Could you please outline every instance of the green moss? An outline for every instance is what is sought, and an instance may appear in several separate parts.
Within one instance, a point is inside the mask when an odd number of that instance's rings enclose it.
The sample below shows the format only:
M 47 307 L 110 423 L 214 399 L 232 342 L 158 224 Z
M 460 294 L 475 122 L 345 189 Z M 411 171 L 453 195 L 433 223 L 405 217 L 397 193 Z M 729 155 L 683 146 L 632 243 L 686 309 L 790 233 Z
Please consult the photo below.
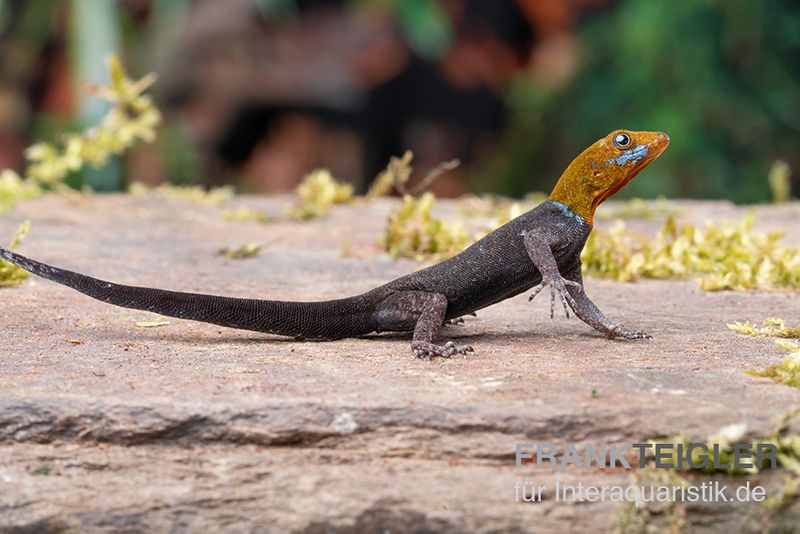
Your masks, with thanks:
M 23 282 L 30 276 L 28 272 L 4 260 L 0 260 L 0 287 L 7 287 L 19 285 Z M 20 226 L 9 244 L 8 249 L 14 251 L 19 245 L 28 233 L 30 226 L 30 221 L 24 221 Z
M 349 202 L 353 196 L 353 185 L 339 182 L 325 169 L 317 169 L 306 176 L 296 190 L 297 202 L 290 212 L 293 217 L 300 220 L 306 220 L 327 214 L 333 205 Z
M 683 458 L 683 471 L 690 472 L 698 472 L 707 474 L 720 473 L 731 475 L 744 475 L 755 474 L 771 466 L 765 458 L 763 464 L 747 468 L 728 467 L 734 464 L 733 444 L 750 443 L 749 451 L 754 455 L 748 460 L 752 462 L 759 445 L 768 444 L 776 445 L 778 451 L 777 458 L 778 466 L 785 469 L 794 476 L 800 476 L 800 434 L 792 432 L 791 426 L 800 413 L 796 412 L 791 412 L 784 417 L 773 433 L 745 441 L 746 424 L 734 424 L 723 428 L 716 434 L 709 437 L 705 442 L 710 451 L 715 444 L 719 447 L 719 465 L 714 465 L 713 458 L 709 457 L 709 465 L 705 467 L 691 467 L 688 463 L 688 456 Z M 679 436 L 665 440 L 649 440 L 652 445 L 665 443 L 673 445 L 681 444 L 685 447 L 690 441 Z M 691 460 L 697 464 L 701 463 L 703 452 L 694 448 Z M 673 456 L 665 460 L 677 466 L 677 459 L 676 447 L 672 447 Z M 649 450 L 652 455 L 653 446 Z
M 444 162 L 434 168 L 413 188 L 409 190 L 407 185 L 413 172 L 412 162 L 414 154 L 410 151 L 406 151 L 402 157 L 391 157 L 387 167 L 379 173 L 364 198 L 367 202 L 396 190 L 403 195 L 410 194 L 415 196 L 424 191 L 437 179 L 442 175 L 458 167 L 461 163 L 457 159 Z
M 595 230 L 590 236 L 581 256 L 585 274 L 627 281 L 643 278 L 665 279 L 698 276 L 701 289 L 707 290 L 773 288 L 800 288 L 800 249 L 780 244 L 782 233 L 758 233 L 752 231 L 754 215 L 751 211 L 739 222 L 726 222 L 701 229 L 689 224 L 678 226 L 673 216 L 669 216 L 654 239 L 629 230 L 622 221 L 617 222 L 610 231 Z
M 677 467 L 679 460 L 677 450 L 677 444 L 683 447 L 684 455 L 681 460 L 683 467 L 678 471 L 695 472 L 708 474 L 719 473 L 730 475 L 742 475 L 755 474 L 768 465 L 767 463 L 749 468 L 740 468 L 732 467 L 734 463 L 733 444 L 746 443 L 743 439 L 747 429 L 745 424 L 733 424 L 720 429 L 717 433 L 709 437 L 705 442 L 710 452 L 715 444 L 719 447 L 719 464 L 715 463 L 713 458 L 709 454 L 707 467 L 692 467 L 689 463 L 689 459 L 697 465 L 702 463 L 705 452 L 697 449 L 692 450 L 691 457 L 684 453 L 691 440 L 678 436 L 665 440 L 649 440 L 650 444 L 669 444 L 674 446 L 669 449 L 673 455 L 665 460 Z M 749 441 L 750 445 L 749 450 L 754 456 L 759 444 L 770 443 L 778 444 L 779 431 L 774 434 Z
M 113 83 L 109 86 L 97 86 L 86 84 L 87 91 L 92 95 L 108 101 L 113 104 L 100 124 L 79 133 L 67 133 L 61 136 L 62 140 L 58 143 L 37 143 L 29 147 L 25 153 L 28 163 L 26 177 L 37 184 L 60 184 L 67 175 L 78 170 L 87 164 L 97 168 L 102 167 L 112 156 L 121 154 L 140 141 L 150 142 L 154 140 L 161 117 L 150 96 L 143 93 L 155 82 L 156 76 L 152 73 L 136 81 L 129 78 L 117 55 L 110 55 L 108 63 Z
M 140 182 L 132 182 L 128 185 L 127 192 L 131 195 L 137 197 L 144 197 L 151 193 L 151 188 L 144 184 Z
M 680 502 L 672 501 L 664 503 L 643 502 L 638 504 L 634 501 L 625 501 L 614 516 L 615 531 L 624 534 L 644 534 L 654 532 L 683 532 L 689 520 L 684 511 Z M 629 483 L 632 487 L 655 486 L 687 487 L 692 485 L 690 481 L 684 478 L 674 471 L 655 468 L 649 466 L 631 473 Z
M 776 344 L 788 353 L 782 362 L 772 365 L 761 371 L 750 370 L 746 373 L 751 376 L 769 378 L 778 383 L 800 388 L 800 343 L 792 341 L 775 340 Z M 747 322 L 743 323 L 737 322 L 726 325 L 732 330 L 745 335 L 787 338 L 800 338 L 800 326 L 794 327 L 787 327 L 784 320 L 773 316 L 763 321 L 760 327 Z
M 224 248 L 219 250 L 218 254 L 226 257 L 230 259 L 243 259 L 256 257 L 260 252 L 262 248 L 262 245 L 255 243 L 248 243 L 238 247 L 232 248 Z
M 237 222 L 249 222 L 266 223 L 271 221 L 270 217 L 265 213 L 261 211 L 256 211 L 246 207 L 244 207 L 234 210 L 226 210 L 223 214 L 223 218 L 228 221 Z
M 224 186 L 207 190 L 200 186 L 184 186 L 162 185 L 156 188 L 156 194 L 168 198 L 177 199 L 197 204 L 219 206 L 225 203 L 233 197 L 235 191 L 232 186 Z
M 773 440 L 778 446 L 778 463 L 788 471 L 782 489 L 776 494 L 766 499 L 764 503 L 765 508 L 772 513 L 779 512 L 800 498 L 800 434 L 791 432 L 790 428 L 792 423 L 800 413 L 797 411 L 786 415 Z
M 795 478 L 787 476 L 784 481 L 783 487 L 775 494 L 769 497 L 764 501 L 764 505 L 767 510 L 774 513 L 782 510 L 786 508 L 796 501 L 800 495 L 800 478 Z
M 80 132 L 69 132 L 61 134 L 57 143 L 38 142 L 27 148 L 24 154 L 28 164 L 23 178 L 10 168 L 0 172 L 0 213 L 9 210 L 20 201 L 35 197 L 50 189 L 67 192 L 63 182 L 68 175 L 88 165 L 98 168 L 103 166 L 113 157 L 123 153 L 140 141 L 150 142 L 154 140 L 161 117 L 150 96 L 143 93 L 155 82 L 156 76 L 151 73 L 137 81 L 129 78 L 117 56 L 112 54 L 108 61 L 112 82 L 110 86 L 85 85 L 88 93 L 111 103 L 111 108 L 99 124 Z
M 135 196 L 145 196 L 149 194 L 154 194 L 162 198 L 175 199 L 201 205 L 219 206 L 225 203 L 233 197 L 235 191 L 232 186 L 224 186 L 207 190 L 201 186 L 177 186 L 169 184 L 164 184 L 152 189 L 138 182 L 134 182 L 128 187 L 128 192 Z
M 445 258 L 460 252 L 468 243 L 467 233 L 462 223 L 450 223 L 434 217 L 431 215 L 436 199 L 432 193 L 426 192 L 418 198 L 408 195 L 404 197 L 401 206 L 389 214 L 382 244 L 393 258 L 407 257 L 419 260 Z
M 769 378 L 778 383 L 798 388 L 800 388 L 800 344 L 795 342 L 783 341 L 776 341 L 776 344 L 788 353 L 782 362 L 769 365 L 766 369 L 759 371 L 747 371 L 750 376 Z
M 732 330 L 746 335 L 755 336 L 782 337 L 783 338 L 800 338 L 800 326 L 792 327 L 787 327 L 784 320 L 776 317 L 772 317 L 763 321 L 760 327 L 748 322 L 740 323 L 739 321 L 726 325 Z
M 29 180 L 23 180 L 15 171 L 6 169 L 0 173 L 0 213 L 10 210 L 19 202 L 41 195 L 43 191 L 41 187 Z
M 772 466 L 769 462 L 750 469 L 736 469 L 724 466 L 733 464 L 732 443 L 742 443 L 746 432 L 745 424 L 727 426 L 705 441 L 709 447 L 717 443 L 720 447 L 720 466 L 710 466 L 706 468 L 692 468 L 684 461 L 684 469 L 658 469 L 651 465 L 631 473 L 631 484 L 635 486 L 648 485 L 671 486 L 691 485 L 694 477 L 689 474 L 716 475 L 754 475 Z M 771 444 L 777 447 L 777 465 L 785 474 L 785 481 L 782 490 L 764 500 L 761 519 L 768 525 L 774 515 L 796 501 L 800 495 L 800 435 L 790 429 L 800 412 L 790 412 L 784 416 L 774 432 L 748 441 L 751 451 L 756 451 L 759 444 Z M 692 519 L 680 502 L 660 503 L 645 503 L 638 507 L 635 502 L 625 502 L 614 517 L 618 532 L 644 532 L 679 531 L 692 526 Z M 688 441 L 680 436 L 666 440 L 650 440 L 652 444 L 663 443 L 688 445 Z M 664 459 L 677 464 L 677 457 Z M 693 460 L 701 460 L 699 456 Z M 652 456 L 653 446 L 650 450 Z
M 403 191 L 405 186 L 409 179 L 413 170 L 411 163 L 414 154 L 410 151 L 406 151 L 402 157 L 391 157 L 387 166 L 376 178 L 365 196 L 365 199 L 371 200 L 390 193 L 393 189 L 397 188 Z

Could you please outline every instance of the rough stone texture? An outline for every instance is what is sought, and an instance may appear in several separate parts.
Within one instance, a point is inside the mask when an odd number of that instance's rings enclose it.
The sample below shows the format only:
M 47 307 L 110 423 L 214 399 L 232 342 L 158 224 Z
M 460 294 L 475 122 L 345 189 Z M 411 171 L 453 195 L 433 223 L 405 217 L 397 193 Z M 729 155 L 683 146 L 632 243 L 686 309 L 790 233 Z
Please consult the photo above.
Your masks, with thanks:
M 759 531 L 767 525 L 761 505 L 691 505 L 633 513 L 618 503 L 561 504 L 548 495 L 542 503 L 520 504 L 514 501 L 514 483 L 520 480 L 553 486 L 556 481 L 623 485 L 642 474 L 623 470 L 547 470 L 513 467 L 516 442 L 630 442 L 677 434 L 703 439 L 725 425 L 746 422 L 751 436 L 771 431 L 778 417 L 798 404 L 795 390 L 744 375 L 783 358 L 770 340 L 740 337 L 726 329 L 727 322 L 780 316 L 796 323 L 800 318 L 797 292 L 701 292 L 694 281 L 643 281 L 631 285 L 589 278 L 587 291 L 611 319 L 654 335 L 649 342 L 608 341 L 575 319 L 549 319 L 547 298 L 529 305 L 524 295 L 482 311 L 464 325 L 447 327 L 447 335 L 476 346 L 475 357 L 427 362 L 411 358 L 407 336 L 395 335 L 331 342 L 301 342 L 178 320 L 160 328 L 138 328 L 134 322 L 154 319 L 151 314 L 111 307 L 49 282 L 33 279 L 19 287 L 0 291 L 0 531 L 125 530 L 342 531 L 576 531 L 611 527 L 621 519 L 659 524 L 680 521 L 698 531 Z M 251 297 L 302 299 L 332 298 L 360 292 L 418 267 L 411 261 L 392 262 L 376 245 L 391 201 L 335 210 L 330 217 L 302 224 L 282 219 L 268 224 L 226 222 L 220 209 L 157 198 L 97 196 L 72 203 L 54 196 L 30 201 L 0 218 L 0 235 L 10 236 L 19 221 L 30 217 L 34 226 L 21 251 L 43 261 L 123 283 Z M 757 208 L 756 230 L 785 230 L 788 244 L 800 242 L 800 205 Z M 745 210 L 723 203 L 684 203 L 685 213 L 697 222 L 741 217 Z M 259 258 L 234 261 L 215 254 L 218 249 L 248 242 L 266 244 Z M 289 199 L 242 197 L 224 208 L 246 205 L 280 217 Z M 796 504 L 772 519 L 772 529 L 792 528 L 800 513 Z M 781 483 L 781 473 L 766 473 L 755 479 L 773 493 Z M 636 229 L 654 232 L 660 221 L 628 221 Z M 455 204 L 446 204 L 441 212 L 456 215 Z

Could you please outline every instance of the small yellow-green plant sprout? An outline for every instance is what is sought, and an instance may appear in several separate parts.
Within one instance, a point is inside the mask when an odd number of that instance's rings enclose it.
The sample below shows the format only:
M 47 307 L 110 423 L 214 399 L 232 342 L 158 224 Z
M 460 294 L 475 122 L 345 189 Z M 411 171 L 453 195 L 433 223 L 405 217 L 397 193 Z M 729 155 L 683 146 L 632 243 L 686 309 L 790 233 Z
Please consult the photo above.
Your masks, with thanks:
M 652 219 L 662 216 L 676 215 L 678 210 L 671 206 L 667 200 L 663 197 L 659 197 L 654 201 L 647 201 L 639 198 L 635 198 L 625 201 L 618 201 L 609 206 L 603 206 L 599 207 L 596 214 L 596 218 L 601 219 L 622 219 L 635 218 Z
M 460 252 L 468 243 L 467 233 L 462 223 L 449 223 L 430 215 L 436 200 L 432 193 L 426 192 L 418 198 L 408 195 L 404 197 L 400 207 L 389 214 L 384 238 L 382 244 L 393 258 L 408 257 L 418 260 L 446 258 Z
M 233 248 L 223 248 L 218 251 L 218 255 L 222 255 L 230 259 L 243 259 L 256 257 L 262 249 L 262 245 L 255 243 L 248 243 L 241 246 Z
M 127 188 L 127 192 L 131 195 L 137 197 L 145 197 L 153 190 L 142 182 L 134 181 L 129 184 Z
M 767 510 L 774 513 L 779 511 L 790 505 L 800 497 L 800 434 L 793 431 L 792 427 L 800 412 L 794 411 L 785 415 L 779 429 L 764 442 L 773 443 L 777 445 L 778 449 L 777 459 L 780 466 L 788 472 L 781 490 L 766 499 L 763 504 Z
M 232 198 L 235 192 L 233 186 L 224 186 L 207 190 L 201 186 L 179 186 L 168 184 L 162 184 L 155 188 L 151 188 L 140 182 L 132 182 L 128 187 L 128 193 L 137 197 L 143 197 L 153 193 L 161 198 L 175 199 L 201 205 L 220 206 Z
M 160 197 L 179 200 L 201 205 L 216 206 L 222 205 L 231 199 L 234 195 L 235 191 L 232 186 L 225 186 L 214 188 L 207 190 L 201 186 L 177 186 L 169 184 L 162 184 L 154 189 L 155 194 Z M 139 194 L 142 194 L 140 189 Z
M 399 158 L 392 156 L 387 166 L 376 178 L 366 194 L 364 199 L 371 200 L 387 194 L 395 188 L 404 191 L 405 184 L 408 182 L 413 170 L 411 163 L 414 154 L 410 151 L 406 151 L 403 156 Z
M 614 532 L 625 534 L 640 534 L 661 531 L 675 533 L 686 532 L 689 520 L 680 500 L 672 500 L 665 502 L 657 502 L 638 500 L 642 487 L 676 487 L 688 488 L 694 486 L 691 481 L 683 477 L 676 471 L 648 466 L 644 468 L 632 470 L 628 476 L 628 485 L 627 491 L 633 491 L 637 498 L 625 500 L 614 515 Z M 655 523 L 656 517 L 660 523 Z
M 641 277 L 662 279 L 698 276 L 701 289 L 705 290 L 775 288 L 800 288 L 800 248 L 781 245 L 782 232 L 762 234 L 751 231 L 754 216 L 751 211 L 741 222 L 727 222 L 702 229 L 687 224 L 679 227 L 671 215 L 653 240 L 627 229 L 621 220 L 608 232 L 596 231 L 591 234 L 581 256 L 586 274 L 628 281 Z
M 14 170 L 7 169 L 0 172 L 0 213 L 7 211 L 14 207 L 20 201 L 36 197 L 40 195 L 42 191 L 41 187 L 29 180 L 25 180 L 18 175 Z
M 290 213 L 295 219 L 306 220 L 327 214 L 333 205 L 346 203 L 352 199 L 354 190 L 351 184 L 338 182 L 327 169 L 317 169 L 307 175 L 295 191 L 298 198 L 296 205 L 291 209 Z
M 722 428 L 715 434 L 708 437 L 705 441 L 708 451 L 712 451 L 716 445 L 719 451 L 717 463 L 712 454 L 699 448 L 692 449 L 689 455 L 688 445 L 696 440 L 688 440 L 680 436 L 667 439 L 651 440 L 647 442 L 652 445 L 648 452 L 652 455 L 656 444 L 669 444 L 673 447 L 664 448 L 662 452 L 667 456 L 663 460 L 679 471 L 691 471 L 709 474 L 714 473 L 724 473 L 730 475 L 742 475 L 755 474 L 770 466 L 764 458 L 764 463 L 760 465 L 755 465 L 755 452 L 761 444 L 775 444 L 781 451 L 783 447 L 779 432 L 768 436 L 760 436 L 754 439 L 744 440 L 748 429 L 744 423 L 737 423 Z M 747 450 L 751 451 L 753 455 L 752 461 L 753 465 L 749 467 L 734 467 L 734 445 L 749 443 Z M 678 458 L 680 450 L 683 456 Z M 708 461 L 704 463 L 704 456 Z M 779 464 L 782 464 L 779 457 Z
M 721 429 L 718 433 L 704 440 L 709 451 L 713 450 L 714 445 L 718 446 L 718 456 L 719 464 L 715 462 L 714 454 L 708 454 L 708 467 L 702 467 L 704 451 L 694 447 L 691 452 L 691 460 L 697 467 L 692 466 L 688 461 L 687 447 L 690 442 L 698 442 L 697 438 L 689 441 L 681 437 L 667 439 L 649 440 L 650 445 L 668 443 L 674 447 L 662 449 L 662 455 L 671 453 L 671 457 L 663 459 L 676 467 L 678 458 L 676 444 L 683 444 L 683 467 L 678 472 L 698 472 L 707 474 L 752 475 L 772 467 L 772 463 L 766 458 L 762 458 L 762 464 L 754 465 L 759 447 L 772 446 L 777 448 L 777 466 L 786 472 L 785 482 L 782 490 L 764 501 L 765 510 L 773 512 L 790 504 L 800 496 L 800 436 L 793 428 L 800 411 L 791 411 L 783 416 L 776 429 L 771 433 L 746 439 L 746 427 L 744 423 L 730 425 Z M 754 463 L 752 467 L 736 468 L 733 451 L 734 444 L 750 444 L 745 450 L 750 451 L 752 456 L 746 459 L 747 463 Z M 677 474 L 671 470 L 648 467 L 640 471 Z M 654 446 L 647 449 L 651 458 Z
M 780 340 L 775 340 L 775 343 L 782 349 L 788 352 L 783 361 L 779 363 L 769 365 L 765 370 L 759 371 L 749 371 L 748 374 L 757 377 L 767 377 L 778 383 L 798 388 L 800 388 L 800 345 L 796 342 Z
M 101 168 L 114 155 L 120 155 L 139 141 L 150 142 L 154 140 L 161 117 L 150 96 L 143 93 L 157 80 L 155 74 L 151 73 L 136 81 L 129 79 L 117 55 L 111 55 L 108 60 L 112 83 L 109 87 L 86 84 L 87 93 L 111 102 L 112 107 L 99 125 L 80 133 L 69 133 L 64 135 L 60 143 L 36 143 L 26 150 L 28 164 L 26 176 L 39 184 L 58 184 L 71 172 L 76 171 L 86 164 Z
M 622 221 L 617 221 L 609 231 L 596 230 L 590 234 L 581 256 L 583 271 L 588 275 L 615 279 L 620 281 L 629 282 L 643 275 L 642 266 L 646 261 L 646 254 L 647 242 L 644 236 L 629 231 Z
M 779 446 L 778 459 L 780 465 L 784 467 L 790 472 L 789 476 L 785 477 L 783 487 L 764 501 L 764 506 L 769 512 L 774 513 L 779 512 L 794 503 L 800 496 L 800 435 L 795 434 L 784 437 Z
M 391 157 L 387 167 L 378 175 L 365 196 L 365 200 L 370 201 L 396 190 L 403 195 L 409 194 L 415 196 L 424 191 L 437 179 L 442 175 L 457 168 L 460 164 L 459 159 L 443 162 L 434 168 L 413 188 L 409 190 L 407 184 L 413 172 L 412 162 L 414 154 L 410 151 L 406 151 L 402 157 Z
M 791 171 L 789 165 L 785 161 L 777 160 L 771 167 L 768 176 L 768 180 L 772 195 L 773 203 L 780 203 L 789 202 L 791 190 L 790 177 Z
M 265 213 L 261 211 L 257 211 L 246 207 L 242 207 L 235 210 L 226 210 L 223 214 L 223 218 L 228 221 L 237 222 L 249 222 L 266 223 L 270 221 L 270 217 Z
M 40 195 L 45 188 L 64 190 L 63 179 L 71 172 L 77 171 L 87 164 L 97 167 L 103 166 L 112 156 L 121 154 L 139 141 L 150 142 L 154 140 L 161 117 L 150 96 L 143 94 L 157 78 L 152 72 L 136 82 L 131 80 L 125 72 L 117 55 L 111 55 L 108 61 L 112 82 L 109 87 L 86 84 L 86 89 L 90 94 L 112 102 L 112 107 L 100 124 L 79 133 L 65 133 L 57 143 L 40 142 L 31 145 L 25 152 L 27 163 L 24 179 L 11 169 L 0 172 L 0 212 L 11 209 L 17 202 Z
M 8 287 L 20 284 L 29 277 L 29 273 L 23 269 L 3 260 L 0 260 L 0 287 Z M 20 226 L 8 246 L 8 250 L 14 251 L 19 245 L 28 233 L 30 226 L 30 221 L 24 221 Z
M 800 388 L 800 343 L 793 341 L 775 340 L 776 344 L 788 353 L 781 363 L 771 365 L 763 371 L 749 371 L 748 374 L 752 376 L 771 378 L 775 382 Z M 748 322 L 743 323 L 737 322 L 727 325 L 730 329 L 743 334 L 753 336 L 761 336 L 785 338 L 800 338 L 800 326 L 794 327 L 787 327 L 783 319 L 774 317 L 764 320 L 760 327 Z
M 793 327 L 787 327 L 784 320 L 776 317 L 772 317 L 763 321 L 761 326 L 757 326 L 748 322 L 742 323 L 738 321 L 727 325 L 731 330 L 747 335 L 754 336 L 782 337 L 783 338 L 800 338 L 800 326 Z

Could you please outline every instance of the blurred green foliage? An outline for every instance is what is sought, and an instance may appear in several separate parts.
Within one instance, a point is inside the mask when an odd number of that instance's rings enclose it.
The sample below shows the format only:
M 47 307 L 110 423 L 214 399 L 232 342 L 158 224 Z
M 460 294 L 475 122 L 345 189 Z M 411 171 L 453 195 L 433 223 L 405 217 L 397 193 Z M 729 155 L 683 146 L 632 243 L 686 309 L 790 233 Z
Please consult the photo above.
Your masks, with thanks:
M 771 198 L 767 175 L 774 160 L 785 159 L 796 172 L 800 164 L 800 4 L 786 0 L 673 0 L 668 2 L 622 0 L 612 8 L 586 18 L 579 31 L 583 59 L 579 71 L 567 87 L 549 88 L 524 81 L 517 85 L 510 96 L 511 124 L 500 153 L 474 181 L 478 188 L 518 195 L 530 190 L 550 188 L 565 167 L 585 147 L 614 128 L 666 131 L 672 138 L 671 148 L 645 174 L 626 187 L 621 196 L 649 196 L 729 198 L 738 202 L 766 201 Z
M 772 197 L 768 175 L 775 161 L 786 161 L 788 171 L 773 177 L 772 183 L 776 198 L 787 198 L 787 180 L 793 180 L 797 197 L 800 150 L 800 4 L 791 0 L 617 0 L 602 9 L 586 12 L 576 30 L 581 60 L 574 77 L 565 85 L 521 75 L 508 93 L 509 127 L 493 159 L 473 176 L 473 189 L 520 196 L 531 190 L 549 190 L 570 160 L 597 138 L 616 128 L 667 131 L 673 145 L 645 174 L 621 191 L 620 196 L 651 198 L 658 196 L 728 198 L 740 202 L 766 201 Z M 73 82 L 102 81 L 100 56 L 118 47 L 134 73 L 165 69 L 191 5 L 190 0 L 150 0 L 147 17 L 142 17 L 133 2 L 34 0 L 18 3 L 0 1 L 0 30 L 6 30 L 0 58 L 8 67 L 0 70 L 0 88 L 12 95 L 26 91 L 37 69 L 38 55 L 54 47 L 56 31 L 64 20 L 69 67 L 75 70 Z M 455 26 L 438 0 L 350 0 L 351 9 L 381 7 L 393 9 L 398 28 L 411 49 L 428 60 L 440 59 L 453 44 Z M 191 143 L 183 125 L 175 121 L 161 127 L 156 149 L 167 177 L 176 184 L 196 183 L 203 170 L 203 157 Z M 24 99 L 15 95 L 6 122 L 32 139 L 54 140 L 60 131 L 86 126 L 87 110 L 72 118 L 28 108 Z M 250 0 L 265 19 L 280 20 L 294 16 L 298 10 L 295 0 Z M 123 164 L 115 176 L 103 177 L 71 173 L 66 182 L 75 187 L 88 182 L 101 189 L 119 188 L 127 170 Z M 19 14 L 13 25 L 11 12 Z M 112 173 L 108 165 L 100 172 Z

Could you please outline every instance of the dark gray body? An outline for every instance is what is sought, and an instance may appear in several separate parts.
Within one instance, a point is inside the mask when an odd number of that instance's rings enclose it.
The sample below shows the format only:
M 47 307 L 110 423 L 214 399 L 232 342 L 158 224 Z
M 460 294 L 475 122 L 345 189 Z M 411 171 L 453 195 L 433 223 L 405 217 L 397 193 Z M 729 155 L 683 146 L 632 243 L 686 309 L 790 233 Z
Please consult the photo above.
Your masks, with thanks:
M 551 285 L 551 317 L 556 291 L 566 307 L 567 301 L 581 319 L 611 337 L 646 337 L 642 332 L 626 332 L 606 319 L 582 291 L 580 268 L 580 253 L 591 230 L 590 226 L 559 202 L 547 201 L 492 232 L 459 254 L 445 261 L 397 279 L 360 295 L 342 299 L 318 302 L 298 302 L 244 299 L 120 285 L 47 265 L 0 248 L 0 257 L 37 275 L 68 286 L 99 300 L 119 306 L 150 311 L 169 316 L 212 323 L 224 326 L 308 339 L 336 339 L 386 331 L 415 331 L 412 347 L 416 356 L 445 356 L 472 351 L 469 347 L 458 348 L 451 342 L 444 345 L 433 344 L 445 320 L 459 317 L 519 294 L 535 286 Z
M 560 271 L 565 272 L 579 266 L 579 255 L 592 228 L 575 216 L 568 216 L 560 205 L 551 201 L 547 201 L 498 228 L 457 255 L 442 262 L 400 278 L 373 290 L 379 293 L 389 291 L 423 291 L 445 295 L 448 303 L 445 319 L 452 319 L 475 311 L 527 291 L 542 281 L 542 275 L 532 261 L 524 242 L 525 235 L 530 231 L 561 236 L 559 245 L 551 250 Z

